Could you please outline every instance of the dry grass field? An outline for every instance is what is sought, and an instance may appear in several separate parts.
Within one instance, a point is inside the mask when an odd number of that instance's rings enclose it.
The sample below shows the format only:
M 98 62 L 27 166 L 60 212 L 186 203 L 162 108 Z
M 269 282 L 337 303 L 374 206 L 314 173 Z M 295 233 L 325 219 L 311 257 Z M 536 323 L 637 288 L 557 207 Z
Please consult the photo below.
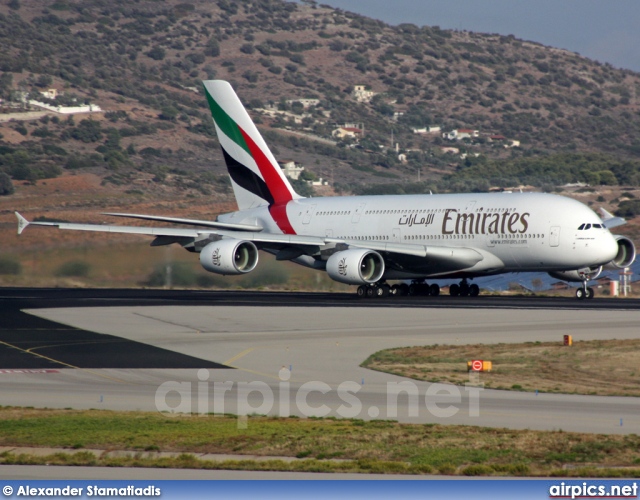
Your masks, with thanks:
M 563 346 L 560 338 L 558 342 L 532 342 L 520 344 L 481 344 L 457 346 L 443 345 L 398 348 L 379 352 L 371 356 L 363 365 L 368 368 L 426 381 L 460 384 L 468 383 L 467 360 L 491 360 L 493 367 L 492 371 L 479 373 L 479 380 L 486 388 L 526 391 L 535 391 L 555 393 L 615 396 L 640 396 L 640 368 L 638 353 L 640 349 L 640 340 L 574 341 L 573 347 Z

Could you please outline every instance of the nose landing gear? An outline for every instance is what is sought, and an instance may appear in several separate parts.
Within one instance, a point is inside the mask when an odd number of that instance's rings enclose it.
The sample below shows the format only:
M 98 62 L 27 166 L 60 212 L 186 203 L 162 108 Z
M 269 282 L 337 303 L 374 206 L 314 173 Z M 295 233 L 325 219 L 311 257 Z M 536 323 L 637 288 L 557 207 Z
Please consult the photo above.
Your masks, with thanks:
M 576 298 L 580 300 L 588 299 L 592 299 L 594 296 L 594 292 L 593 288 L 589 287 L 587 287 L 587 282 L 588 281 L 584 280 L 581 287 L 576 290 Z

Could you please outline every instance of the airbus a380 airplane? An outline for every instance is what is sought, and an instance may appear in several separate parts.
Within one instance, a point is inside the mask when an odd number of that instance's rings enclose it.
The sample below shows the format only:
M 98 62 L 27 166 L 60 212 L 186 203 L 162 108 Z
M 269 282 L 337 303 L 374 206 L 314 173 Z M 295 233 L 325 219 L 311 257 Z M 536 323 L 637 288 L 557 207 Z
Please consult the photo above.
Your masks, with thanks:
M 208 221 L 135 214 L 104 214 L 122 217 L 168 222 L 192 227 L 170 228 L 118 226 L 49 222 L 30 222 L 17 213 L 20 234 L 27 225 L 55 226 L 61 229 L 155 235 L 152 246 L 179 244 L 188 250 L 199 253 L 202 266 L 208 271 L 224 275 L 237 275 L 251 272 L 258 264 L 258 249 L 274 254 L 277 260 L 289 260 L 311 268 L 326 271 L 333 280 L 357 286 L 359 296 L 384 296 L 390 294 L 439 294 L 439 285 L 425 281 L 458 277 L 461 283 L 450 286 L 450 295 L 478 295 L 479 287 L 468 282 L 475 277 L 513 272 L 542 271 L 564 280 L 582 282 L 576 293 L 577 299 L 593 298 L 593 291 L 586 283 L 597 276 L 604 266 L 623 269 L 634 261 L 636 253 L 634 243 L 626 237 L 612 235 L 608 229 L 625 222 L 604 211 L 602 220 L 588 207 L 572 199 L 549 194 L 531 193 L 458 194 L 303 198 L 294 191 L 236 94 L 227 81 L 204 81 L 204 88 L 231 180 L 239 210 Z M 411 287 L 405 283 L 388 286 L 387 280 L 411 280 Z

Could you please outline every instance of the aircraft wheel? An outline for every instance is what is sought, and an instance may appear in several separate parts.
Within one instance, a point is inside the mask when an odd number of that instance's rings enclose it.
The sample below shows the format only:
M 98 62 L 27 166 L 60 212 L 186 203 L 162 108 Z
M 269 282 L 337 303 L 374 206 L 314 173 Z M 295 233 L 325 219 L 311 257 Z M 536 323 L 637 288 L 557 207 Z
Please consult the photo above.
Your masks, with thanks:
M 473 284 L 469 286 L 469 294 L 471 297 L 475 297 L 479 295 L 480 290 L 478 285 L 477 284 Z
M 594 297 L 595 293 L 593 288 L 589 287 L 587 289 L 586 297 L 587 299 L 591 299 Z
M 452 284 L 449 288 L 449 292 L 450 296 L 459 296 L 460 294 L 460 286 L 456 284 Z
M 389 296 L 390 292 L 390 288 L 389 285 L 383 284 L 384 285 L 377 286 L 375 289 L 375 295 L 378 297 L 384 297 Z
M 407 284 L 403 283 L 399 285 L 399 295 L 402 296 L 407 296 L 409 292 L 409 287 Z
M 400 289 L 399 285 L 395 284 L 391 286 L 390 291 L 390 295 L 396 296 L 400 295 Z
M 578 288 L 576 291 L 576 298 L 580 300 L 582 300 L 584 299 L 586 294 L 584 289 L 582 288 Z
M 357 296 L 360 297 L 366 297 L 367 293 L 367 286 L 363 285 L 360 285 L 357 289 Z
M 438 296 L 440 293 L 440 289 L 439 285 L 434 283 L 429 286 L 429 295 L 434 296 Z
M 412 284 L 408 286 L 408 295 L 411 296 L 415 296 L 419 294 L 419 290 L 418 285 L 414 284 Z
M 468 285 L 464 284 L 461 284 L 459 290 L 459 295 L 465 297 L 469 295 L 470 293 L 470 289 Z
M 368 286 L 366 292 L 366 296 L 370 298 L 373 297 L 377 296 L 377 292 L 378 288 L 375 286 Z

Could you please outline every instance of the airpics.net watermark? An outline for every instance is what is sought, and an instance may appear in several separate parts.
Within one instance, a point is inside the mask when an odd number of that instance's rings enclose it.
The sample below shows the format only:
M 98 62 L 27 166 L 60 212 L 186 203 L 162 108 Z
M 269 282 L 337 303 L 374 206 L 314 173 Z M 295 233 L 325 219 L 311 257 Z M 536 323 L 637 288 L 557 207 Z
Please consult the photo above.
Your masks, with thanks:
M 157 389 L 155 395 L 155 406 L 158 411 L 168 415 L 221 415 L 233 413 L 239 416 L 239 426 L 246 427 L 247 415 L 267 415 L 281 417 L 327 417 L 332 416 L 355 419 L 379 419 L 418 418 L 426 413 L 437 418 L 452 418 L 462 411 L 468 412 L 468 417 L 480 417 L 480 394 L 484 386 L 479 381 L 479 373 L 469 371 L 469 380 L 463 387 L 441 383 L 418 383 L 408 380 L 397 382 L 387 382 L 382 397 L 378 394 L 372 399 L 377 403 L 370 403 L 371 393 L 364 391 L 364 384 L 353 381 L 345 381 L 333 387 L 323 381 L 308 381 L 295 388 L 291 388 L 291 371 L 283 367 L 278 373 L 279 382 L 272 386 L 263 381 L 236 382 L 211 380 L 209 369 L 200 369 L 197 374 L 198 382 L 165 381 Z

